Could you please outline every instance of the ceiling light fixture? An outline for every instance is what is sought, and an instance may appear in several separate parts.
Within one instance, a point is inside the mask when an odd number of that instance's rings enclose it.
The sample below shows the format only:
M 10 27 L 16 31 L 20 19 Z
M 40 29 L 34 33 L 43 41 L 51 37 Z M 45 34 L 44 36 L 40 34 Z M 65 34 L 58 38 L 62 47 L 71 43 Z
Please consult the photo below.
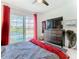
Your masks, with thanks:
M 38 3 L 42 3 L 44 1 L 42 0 L 37 0 Z
M 36 0 L 32 3 L 37 3 L 35 2 L 40 3 L 42 3 L 46 5 L 47 6 L 49 6 L 49 3 L 45 0 Z

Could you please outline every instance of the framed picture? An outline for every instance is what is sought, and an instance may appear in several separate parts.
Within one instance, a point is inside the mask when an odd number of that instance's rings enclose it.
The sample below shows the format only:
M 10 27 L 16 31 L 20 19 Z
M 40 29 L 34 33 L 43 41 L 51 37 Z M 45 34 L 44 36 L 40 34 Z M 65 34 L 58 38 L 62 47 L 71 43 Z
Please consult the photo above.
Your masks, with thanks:
M 63 26 L 66 27 L 77 27 L 77 20 L 75 19 L 71 20 L 63 20 Z
M 43 34 L 46 29 L 46 21 L 42 21 L 42 32 Z

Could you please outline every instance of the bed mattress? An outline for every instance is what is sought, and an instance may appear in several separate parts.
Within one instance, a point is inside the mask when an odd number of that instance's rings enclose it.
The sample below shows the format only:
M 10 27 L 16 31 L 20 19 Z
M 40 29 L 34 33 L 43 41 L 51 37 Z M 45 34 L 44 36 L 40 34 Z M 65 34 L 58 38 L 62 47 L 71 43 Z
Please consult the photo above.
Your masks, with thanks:
M 21 42 L 19 43 L 8 45 L 2 48 L 1 54 L 1 58 L 4 59 L 61 59 L 58 55 L 41 47 L 31 42 Z M 65 58 L 64 57 L 64 59 L 65 59 Z

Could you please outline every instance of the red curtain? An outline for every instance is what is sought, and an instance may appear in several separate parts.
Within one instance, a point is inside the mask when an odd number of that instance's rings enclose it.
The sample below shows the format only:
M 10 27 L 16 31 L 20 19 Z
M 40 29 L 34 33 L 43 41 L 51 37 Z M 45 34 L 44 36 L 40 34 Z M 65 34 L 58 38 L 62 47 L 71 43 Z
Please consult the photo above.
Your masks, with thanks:
M 37 14 L 34 14 L 34 38 L 36 41 L 37 37 Z
M 3 8 L 3 17 L 2 22 L 3 20 L 2 25 L 1 38 L 1 45 L 8 45 L 9 39 L 9 31 L 10 19 L 10 8 L 9 7 L 4 5 Z

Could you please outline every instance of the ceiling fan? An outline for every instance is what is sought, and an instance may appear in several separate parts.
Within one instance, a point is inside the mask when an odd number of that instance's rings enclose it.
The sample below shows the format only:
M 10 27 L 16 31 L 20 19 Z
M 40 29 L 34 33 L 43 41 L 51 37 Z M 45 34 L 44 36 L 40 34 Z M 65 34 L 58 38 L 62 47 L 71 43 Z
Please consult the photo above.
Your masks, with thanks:
M 47 6 L 49 6 L 48 2 L 45 0 L 36 0 L 32 3 L 42 3 L 46 5 Z

